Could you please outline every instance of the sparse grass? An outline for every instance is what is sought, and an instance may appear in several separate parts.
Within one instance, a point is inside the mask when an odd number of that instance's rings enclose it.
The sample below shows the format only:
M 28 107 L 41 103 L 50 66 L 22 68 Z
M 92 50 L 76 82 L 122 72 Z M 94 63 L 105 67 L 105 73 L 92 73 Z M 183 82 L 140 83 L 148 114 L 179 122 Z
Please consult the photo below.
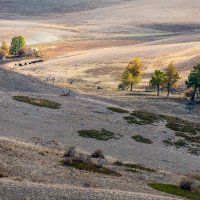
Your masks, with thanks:
M 126 118 L 128 123 L 136 123 L 142 125 L 148 124 L 152 124 L 157 122 L 162 119 L 161 118 L 161 117 L 153 113 L 142 111 L 135 111 L 131 113 L 129 118 Z
M 97 165 L 93 163 L 87 162 L 81 162 L 76 160 L 72 160 L 68 161 L 69 160 L 65 160 L 61 162 L 63 163 L 63 164 L 67 166 L 69 166 L 75 168 L 79 170 L 82 170 L 90 172 L 98 173 L 102 174 L 111 175 L 119 177 L 121 176 L 121 174 L 114 171 L 108 168 L 104 167 L 100 167 Z
M 26 103 L 36 106 L 49 108 L 53 109 L 57 109 L 60 108 L 60 104 L 53 101 L 52 101 L 45 99 L 41 99 L 25 96 L 13 96 L 13 99 L 17 101 Z
M 172 116 L 164 115 L 159 115 L 157 114 L 144 111 L 134 111 L 128 116 L 124 117 L 124 119 L 128 122 L 126 123 L 133 124 L 145 125 L 148 124 L 153 124 L 162 120 L 166 120 L 166 127 L 174 131 L 178 132 L 189 133 L 194 135 L 200 133 L 200 125 L 199 123 L 191 122 Z M 198 139 L 200 138 L 195 138 Z
M 182 132 L 177 132 L 175 133 L 177 137 L 181 137 L 186 138 L 184 139 L 191 142 L 200 143 L 200 136 L 189 136 Z
M 138 121 L 135 117 L 131 116 L 128 116 L 123 118 L 128 122 L 126 123 L 133 124 L 144 125 Z
M 142 124 L 152 124 L 157 122 L 162 119 L 156 114 L 148 112 L 142 111 L 135 111 L 131 113 L 131 116 L 136 118 L 139 119 L 139 123 Z
M 152 144 L 153 142 L 151 140 L 140 135 L 134 135 L 136 136 L 132 136 L 132 140 L 133 139 L 138 142 L 148 144 Z
M 107 109 L 113 112 L 120 113 L 129 113 L 129 111 L 119 108 L 113 107 L 108 107 Z
M 198 156 L 200 155 L 200 149 L 198 148 L 194 148 L 190 147 L 189 149 L 188 147 L 188 153 Z
M 115 165 L 118 166 L 123 166 L 129 168 L 129 169 L 125 171 L 130 171 L 130 170 L 135 172 L 135 169 L 138 173 L 138 170 L 143 171 L 152 172 L 156 172 L 156 170 L 151 168 L 145 167 L 140 164 L 127 163 L 123 163 L 119 161 L 117 161 L 113 164 Z
M 147 184 L 154 189 L 170 194 L 171 194 L 179 196 L 193 200 L 200 200 L 200 192 L 192 192 L 185 190 L 179 188 L 178 186 L 170 184 L 153 183 L 149 183 L 151 184 Z
M 178 132 L 188 133 L 195 134 L 193 135 L 197 134 L 200 130 L 200 124 L 192 122 L 187 121 L 176 117 L 164 115 L 160 115 L 161 117 L 167 121 L 166 127 L 170 129 Z
M 193 178 L 199 181 L 200 181 L 200 175 L 197 175 L 193 176 Z
M 175 142 L 174 143 L 174 144 L 177 148 L 184 147 L 188 145 L 184 140 L 179 140 Z
M 93 129 L 91 130 L 81 130 L 79 131 L 79 135 L 86 138 L 92 138 L 98 140 L 106 141 L 114 138 L 115 139 L 120 139 L 118 138 L 122 136 L 120 135 L 116 135 L 116 134 L 105 129 L 103 129 L 100 131 Z
M 83 170 L 91 172 L 100 173 L 108 175 L 111 175 L 120 176 L 120 174 L 113 171 L 105 167 L 103 167 L 101 168 L 96 165 L 92 163 L 82 163 L 74 161 L 73 161 L 71 165 L 73 167 L 80 170 Z
M 168 140 L 165 140 L 162 142 L 168 146 L 171 145 L 175 145 L 174 144 L 172 141 Z

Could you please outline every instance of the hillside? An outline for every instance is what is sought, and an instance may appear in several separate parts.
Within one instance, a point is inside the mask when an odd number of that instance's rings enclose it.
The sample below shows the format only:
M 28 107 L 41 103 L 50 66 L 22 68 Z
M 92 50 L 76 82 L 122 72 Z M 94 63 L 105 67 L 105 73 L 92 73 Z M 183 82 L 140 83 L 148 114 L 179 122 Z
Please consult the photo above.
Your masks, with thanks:
M 200 60 L 200 23 L 200 5 L 198 0 L 75 0 L 12 0 L 6 1 L 0 0 L 0 24 L 1 28 L 0 41 L 5 40 L 9 42 L 15 35 L 23 35 L 27 40 L 27 46 L 42 50 L 42 62 L 31 63 L 39 58 L 21 58 L 11 57 L 0 63 L 0 199 L 13 200 L 57 199 L 64 200 L 176 200 L 184 198 L 158 191 L 150 187 L 150 183 L 154 183 L 179 185 L 182 179 L 190 177 L 199 177 L 200 149 L 199 143 L 200 131 L 200 107 L 198 103 L 193 105 L 185 98 L 183 93 L 173 93 L 170 97 L 166 97 L 165 91 L 161 91 L 161 96 L 157 97 L 154 92 L 144 92 L 155 69 L 165 69 L 170 62 L 174 62 L 181 76 L 178 88 L 185 89 L 185 82 L 194 64 Z M 123 71 L 131 59 L 136 56 L 141 57 L 143 68 L 142 82 L 134 88 L 133 92 L 117 90 Z M 92 152 L 101 149 L 106 159 L 91 158 Z M 72 146 L 76 147 L 75 155 L 65 156 Z M 195 184 L 199 185 L 199 180 L 194 180 Z M 98 164 L 103 161 L 103 167 Z

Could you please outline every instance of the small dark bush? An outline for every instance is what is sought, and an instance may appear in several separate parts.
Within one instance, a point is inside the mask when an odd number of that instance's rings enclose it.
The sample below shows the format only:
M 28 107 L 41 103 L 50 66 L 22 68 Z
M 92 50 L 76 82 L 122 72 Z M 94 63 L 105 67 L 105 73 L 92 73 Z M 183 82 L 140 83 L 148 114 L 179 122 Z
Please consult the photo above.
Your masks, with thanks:
M 71 147 L 68 149 L 67 150 L 64 154 L 64 157 L 75 157 L 76 151 L 76 147 L 72 146 L 74 147 Z
M 93 139 L 105 141 L 115 138 L 115 133 L 109 131 L 105 129 L 103 129 L 100 131 L 93 129 L 91 130 L 81 130 L 79 131 L 79 135 L 86 138 L 93 138 Z
M 113 112 L 120 113 L 129 113 L 129 111 L 119 108 L 113 107 L 108 107 L 107 109 Z
M 36 106 L 49 108 L 56 109 L 60 108 L 60 104 L 53 101 L 52 101 L 45 99 L 41 99 L 25 96 L 14 96 L 13 99 L 17 101 L 30 104 Z
M 190 191 L 192 191 L 193 185 L 194 184 L 192 180 L 188 178 L 181 180 L 180 184 L 179 185 L 180 189 Z
M 152 144 L 153 143 L 150 139 L 146 138 L 144 138 L 144 137 L 140 135 L 135 135 L 137 136 L 132 136 L 132 140 L 133 139 L 138 142 L 148 144 Z
M 96 150 L 96 151 L 92 153 L 92 158 L 98 158 L 105 159 L 105 155 L 104 157 L 103 153 L 101 149 L 100 149 Z

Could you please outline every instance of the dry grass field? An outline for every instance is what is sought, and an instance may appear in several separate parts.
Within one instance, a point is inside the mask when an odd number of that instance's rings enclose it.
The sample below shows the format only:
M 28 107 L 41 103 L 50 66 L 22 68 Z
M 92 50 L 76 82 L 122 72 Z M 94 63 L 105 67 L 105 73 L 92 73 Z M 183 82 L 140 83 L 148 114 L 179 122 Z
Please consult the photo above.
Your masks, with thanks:
M 179 87 L 184 88 L 187 77 L 194 64 L 200 60 L 200 12 L 200 5 L 198 0 L 72 0 L 33 0 L 12 0 L 6 1 L 0 0 L 0 41 L 4 40 L 8 42 L 16 35 L 22 35 L 26 38 L 28 46 L 41 49 L 44 61 L 40 63 L 23 65 L 34 60 L 29 58 L 21 59 L 11 59 L 0 63 L 0 199 L 12 200 L 45 199 L 79 200 L 83 199 L 106 200 L 174 200 L 183 198 L 159 192 L 149 187 L 148 183 L 157 182 L 161 183 L 178 184 L 182 178 L 188 175 L 200 175 L 200 148 L 199 144 L 200 130 L 200 105 L 187 105 L 187 100 L 180 94 L 166 98 L 164 92 L 160 98 L 153 93 L 144 92 L 152 73 L 158 68 L 164 70 L 169 63 L 173 62 L 177 67 L 181 77 Z M 96 149 L 102 149 L 107 161 L 105 168 L 112 171 L 111 175 L 80 170 L 63 164 L 64 153 L 70 146 L 75 146 L 78 152 L 90 156 Z M 121 76 L 129 61 L 136 56 L 142 57 L 143 67 L 143 79 L 133 93 L 126 91 L 117 91 L 117 87 L 121 80 Z M 69 96 L 61 96 L 63 90 L 70 90 Z M 129 163 L 135 164 L 140 169 L 127 167 Z M 118 160 L 125 163 L 119 167 L 114 164 Z M 106 140 L 99 139 L 98 134 L 105 134 Z M 84 130 L 88 135 L 80 134 Z M 57 107 L 53 110 L 54 101 Z M 97 135 L 90 136 L 94 131 Z M 97 87 L 104 87 L 99 91 Z

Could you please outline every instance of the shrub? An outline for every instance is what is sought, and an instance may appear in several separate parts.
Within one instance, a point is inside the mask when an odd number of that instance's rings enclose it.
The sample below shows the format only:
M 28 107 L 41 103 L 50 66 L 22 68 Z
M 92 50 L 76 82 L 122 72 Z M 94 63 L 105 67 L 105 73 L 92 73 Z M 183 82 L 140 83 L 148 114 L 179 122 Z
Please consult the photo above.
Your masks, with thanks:
M 119 108 L 113 107 L 108 107 L 107 109 L 113 112 L 120 113 L 129 113 L 129 111 Z
M 34 98 L 26 96 L 14 96 L 13 99 L 17 101 L 26 103 L 36 106 L 49 108 L 56 109 L 60 108 L 60 104 L 53 101 L 48 100 L 46 99 L 42 99 Z
M 190 191 L 192 191 L 193 185 L 194 184 L 192 180 L 188 178 L 186 178 L 182 180 L 181 181 L 179 185 L 180 189 Z
M 128 89 L 128 88 L 127 84 L 126 84 L 122 82 L 122 84 L 121 82 L 118 86 L 118 90 L 123 90 L 121 91 L 126 90 Z
M 76 151 L 76 147 L 72 146 L 74 147 L 69 147 L 69 149 L 66 149 L 68 150 L 64 153 L 64 157 L 75 157 Z
M 147 144 L 152 144 L 153 142 L 149 139 L 142 137 L 144 136 L 138 135 L 134 135 L 136 136 L 132 136 L 132 139 L 136 140 L 135 141 Z
M 91 130 L 81 130 L 79 131 L 79 135 L 86 138 L 92 138 L 98 140 L 106 141 L 111 139 L 114 138 L 115 138 L 115 134 L 112 132 L 108 131 L 105 129 L 103 129 L 100 131 L 93 129 Z
M 96 151 L 92 153 L 92 158 L 98 158 L 105 159 L 105 155 L 104 157 L 103 153 L 101 149 L 100 149 L 96 150 Z

